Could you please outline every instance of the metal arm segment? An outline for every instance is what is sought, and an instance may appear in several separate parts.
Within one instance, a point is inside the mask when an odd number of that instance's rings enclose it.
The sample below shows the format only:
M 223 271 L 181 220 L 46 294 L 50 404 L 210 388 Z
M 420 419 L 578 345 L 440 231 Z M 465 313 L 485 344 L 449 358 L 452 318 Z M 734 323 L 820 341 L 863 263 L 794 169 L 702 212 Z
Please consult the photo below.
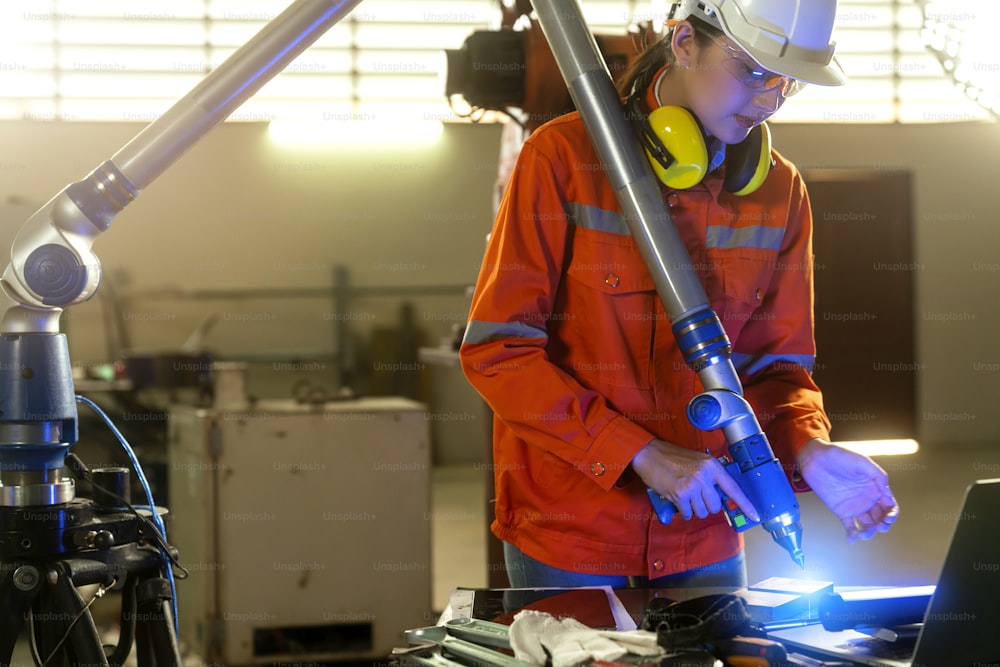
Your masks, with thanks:
M 39 210 L 22 227 L 14 241 L 10 261 L 0 281 L 0 330 L 4 333 L 58 333 L 58 319 L 64 307 L 90 299 L 100 284 L 100 262 L 90 249 L 96 237 L 108 229 L 114 216 L 205 134 L 234 111 L 362 0 L 297 0 L 154 122 L 81 181 L 71 184 Z
M 145 188 L 205 134 L 234 111 L 362 0 L 297 0 L 160 117 L 82 180 L 72 183 L 41 208 L 22 226 L 12 245 L 10 262 L 0 278 L 0 453 L 0 505 L 42 505 L 66 502 L 72 497 L 72 487 L 58 479 L 67 450 L 77 437 L 77 418 L 71 367 L 65 335 L 59 333 L 59 318 L 64 308 L 91 298 L 100 284 L 100 263 L 91 250 L 95 238 L 109 228 L 113 218 Z

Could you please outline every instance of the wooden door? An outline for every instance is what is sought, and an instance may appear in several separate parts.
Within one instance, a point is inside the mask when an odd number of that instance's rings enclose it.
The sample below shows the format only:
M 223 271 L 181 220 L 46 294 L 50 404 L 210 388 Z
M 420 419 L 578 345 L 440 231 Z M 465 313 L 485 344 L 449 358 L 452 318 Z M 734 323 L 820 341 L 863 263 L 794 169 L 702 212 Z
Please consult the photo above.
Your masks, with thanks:
M 814 228 L 817 364 L 814 376 L 823 391 L 835 441 L 916 437 L 916 380 L 919 367 L 914 355 L 914 284 L 919 265 L 913 261 L 911 175 L 903 171 L 823 169 L 804 172 L 813 208 Z

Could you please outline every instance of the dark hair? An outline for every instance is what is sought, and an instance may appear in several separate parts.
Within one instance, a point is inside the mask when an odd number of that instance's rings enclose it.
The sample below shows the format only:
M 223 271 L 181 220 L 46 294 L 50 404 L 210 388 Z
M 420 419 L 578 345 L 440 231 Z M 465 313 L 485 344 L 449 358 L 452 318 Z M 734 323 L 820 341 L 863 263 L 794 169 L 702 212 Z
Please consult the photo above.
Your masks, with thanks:
M 674 56 L 670 46 L 673 34 L 673 27 L 658 41 L 645 47 L 638 57 L 629 67 L 624 74 L 618 86 L 618 92 L 623 97 L 628 97 L 635 93 L 644 91 L 652 82 L 652 77 L 665 65 L 672 63 Z M 707 45 L 711 39 L 723 34 L 721 30 L 695 17 L 690 17 L 686 19 L 693 25 L 696 42 L 702 47 Z

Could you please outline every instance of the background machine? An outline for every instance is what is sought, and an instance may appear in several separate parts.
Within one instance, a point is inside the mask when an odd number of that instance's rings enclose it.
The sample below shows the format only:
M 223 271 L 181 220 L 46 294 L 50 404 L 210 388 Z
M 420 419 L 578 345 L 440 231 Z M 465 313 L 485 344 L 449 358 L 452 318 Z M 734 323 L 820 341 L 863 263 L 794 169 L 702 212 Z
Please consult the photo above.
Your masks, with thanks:
M 376 397 L 309 405 L 289 399 L 246 404 L 219 403 L 213 408 L 173 405 L 169 413 L 169 494 L 173 519 L 169 533 L 189 574 L 179 597 L 180 635 L 194 652 L 212 663 L 241 665 L 296 661 L 383 659 L 398 645 L 401 629 L 431 623 L 430 462 L 429 424 L 423 404 L 399 397 Z

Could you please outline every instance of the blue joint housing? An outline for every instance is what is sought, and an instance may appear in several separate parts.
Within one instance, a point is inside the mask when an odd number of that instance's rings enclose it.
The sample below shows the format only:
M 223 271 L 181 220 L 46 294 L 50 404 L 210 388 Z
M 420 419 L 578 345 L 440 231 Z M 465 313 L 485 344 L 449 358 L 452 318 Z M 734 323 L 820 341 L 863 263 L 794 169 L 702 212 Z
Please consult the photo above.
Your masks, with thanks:
M 695 372 L 729 357 L 731 350 L 731 344 L 718 316 L 710 307 L 698 311 L 679 320 L 671 326 L 680 350 L 685 360 Z
M 0 334 L 0 473 L 44 471 L 61 468 L 68 449 L 77 439 L 77 414 L 71 366 L 66 338 L 64 334 Z

